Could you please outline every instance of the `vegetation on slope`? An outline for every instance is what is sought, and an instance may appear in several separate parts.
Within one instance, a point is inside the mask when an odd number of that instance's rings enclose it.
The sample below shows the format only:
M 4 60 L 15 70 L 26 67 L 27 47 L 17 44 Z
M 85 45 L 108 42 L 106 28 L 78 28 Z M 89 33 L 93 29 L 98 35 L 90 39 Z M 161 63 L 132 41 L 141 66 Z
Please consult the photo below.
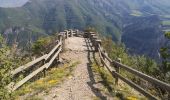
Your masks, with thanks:
M 6 46 L 6 44 L 5 44 L 3 39 L 1 35 L 0 37 L 0 99 L 2 100 L 6 100 L 11 98 L 11 96 L 6 87 L 8 83 L 9 84 L 11 81 L 11 75 L 10 77 L 9 73 L 11 70 L 12 68 L 13 70 L 12 66 L 18 66 L 21 62 L 20 63 L 20 58 L 16 57 L 18 56 L 13 56 L 15 55 L 11 53 L 12 49 Z
M 168 44 L 166 45 L 160 49 L 160 53 L 162 58 L 162 64 L 160 68 L 162 73 L 161 75 L 162 75 L 161 79 L 166 82 L 170 83 L 170 63 L 169 58 L 170 60 L 170 54 L 169 49 L 170 51 L 169 44 Z M 166 32 L 165 35 L 166 38 L 169 39 L 170 39 L 170 32 Z
M 101 85 L 102 83 L 104 87 L 99 90 L 101 91 L 113 98 L 115 100 L 139 100 L 137 99 L 141 100 L 145 100 L 146 98 L 142 95 L 141 95 L 129 86 L 121 81 L 119 85 L 115 85 L 115 80 L 112 75 L 111 75 L 109 71 L 108 71 L 103 67 L 94 62 L 93 61 L 92 67 L 92 71 L 97 75 L 98 75 L 97 79 L 101 81 Z
M 76 66 L 79 62 L 71 62 L 63 65 L 58 65 L 60 66 L 55 65 L 47 72 L 45 77 L 43 79 L 42 77 L 43 73 L 42 72 L 40 76 L 39 74 L 40 79 L 36 80 L 26 84 L 19 89 L 20 90 L 15 91 L 13 95 L 14 95 L 16 100 L 21 96 L 23 96 L 27 94 L 31 93 L 31 97 L 27 97 L 27 99 L 34 99 L 36 98 L 36 94 L 40 93 L 44 91 L 47 95 L 48 93 L 52 87 L 57 86 L 55 85 L 61 84 L 64 80 L 65 78 L 69 78 L 72 73 L 72 72 Z
M 102 45 L 108 53 L 111 58 L 115 60 L 118 60 L 116 59 L 121 58 L 122 63 L 140 71 L 146 74 L 156 78 L 165 82 L 170 83 L 169 78 L 169 76 L 164 75 L 165 73 L 164 71 L 166 70 L 166 74 L 168 71 L 169 73 L 169 63 L 167 62 L 166 64 L 167 68 L 163 70 L 161 66 L 156 63 L 155 61 L 144 56 L 134 56 L 127 54 L 127 52 L 123 44 L 117 44 L 112 41 L 111 38 L 107 37 L 102 39 L 103 41 Z M 163 99 L 169 98 L 167 96 L 168 93 L 166 91 L 156 87 L 152 84 L 147 83 L 147 86 L 146 83 L 145 85 L 146 81 L 142 80 L 135 76 L 127 72 L 122 70 L 121 74 L 127 77 L 133 81 L 134 82 L 146 89 L 152 94 L 156 95 Z M 161 53 L 167 57 L 167 51 L 163 53 Z M 165 58 L 165 62 L 166 60 L 167 58 Z M 163 66 L 165 66 L 164 63 Z M 165 54 L 166 52 L 166 55 Z
M 2 36 L 0 36 L 0 99 L 3 100 L 13 99 L 16 95 L 12 93 L 12 94 L 8 92 L 7 88 L 6 86 L 11 82 L 13 77 L 11 77 L 9 73 L 16 68 L 22 65 L 27 63 L 28 62 L 32 59 L 33 59 L 33 56 L 38 56 L 42 55 L 42 51 L 41 53 L 40 50 L 42 50 L 46 52 L 48 52 L 50 48 L 49 46 L 53 46 L 55 36 L 51 37 L 47 37 L 41 38 L 36 42 L 33 45 L 33 46 L 30 51 L 25 51 L 28 53 L 24 54 L 22 53 L 16 54 L 17 49 L 6 46 L 6 45 Z M 20 79 L 24 77 L 24 74 L 21 73 L 17 78 L 13 79 L 13 81 L 22 80 Z M 47 47 L 48 45 L 48 50 L 46 47 L 45 49 L 45 45 Z M 39 52 L 37 53 L 38 50 Z M 28 55 L 29 53 L 29 57 Z M 72 66 L 71 64 L 70 66 Z M 59 71 L 58 72 L 59 74 Z M 62 71 L 61 72 L 62 74 Z M 67 71 L 66 72 L 67 74 Z

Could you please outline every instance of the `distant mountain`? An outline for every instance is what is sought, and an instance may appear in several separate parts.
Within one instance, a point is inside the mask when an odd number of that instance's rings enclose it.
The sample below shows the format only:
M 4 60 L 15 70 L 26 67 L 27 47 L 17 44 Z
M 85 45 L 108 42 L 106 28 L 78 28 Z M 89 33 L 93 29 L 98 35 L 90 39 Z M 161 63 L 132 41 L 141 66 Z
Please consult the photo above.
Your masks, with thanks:
M 114 41 L 123 41 L 129 49 L 135 53 L 139 54 L 140 50 L 144 51 L 140 54 L 145 54 L 151 56 L 155 58 L 156 56 L 150 53 L 151 50 L 158 51 L 159 47 L 159 43 L 152 45 L 152 42 L 149 46 L 157 46 L 152 49 L 147 49 L 150 47 L 146 44 L 139 49 L 137 45 L 143 45 L 144 38 L 141 36 L 145 35 L 152 36 L 147 41 L 153 40 L 152 41 L 159 39 L 159 37 L 162 37 L 161 29 L 160 27 L 161 23 L 161 19 L 170 15 L 170 0 L 28 0 L 30 1 L 24 0 L 0 0 L 0 32 L 4 33 L 5 37 L 14 37 L 6 40 L 10 40 L 9 44 L 14 42 L 11 40 L 16 40 L 19 44 L 23 44 L 19 35 L 17 39 L 16 38 L 14 32 L 8 30 L 14 30 L 19 27 L 19 34 L 25 35 L 24 34 L 25 31 L 28 34 L 34 34 L 34 36 L 31 36 L 32 38 L 38 34 L 37 36 L 49 35 L 56 32 L 71 28 L 81 29 L 82 30 L 87 27 L 95 27 L 98 31 L 104 35 L 111 35 Z M 139 39 L 141 41 L 137 44 L 132 39 Z M 154 15 L 155 21 L 151 21 Z M 134 34 L 138 37 L 137 38 L 133 38 Z M 132 38 L 126 38 L 126 36 L 130 37 Z M 136 46 L 128 46 L 130 45 L 136 45 Z M 145 21 L 139 21 L 143 19 Z M 141 35 L 137 35 L 135 34 L 143 34 Z M 21 31 L 20 29 L 25 29 Z M 28 38 L 26 35 L 25 38 Z M 35 38 L 31 40 L 35 40 Z M 30 39 L 23 39 L 28 40 Z

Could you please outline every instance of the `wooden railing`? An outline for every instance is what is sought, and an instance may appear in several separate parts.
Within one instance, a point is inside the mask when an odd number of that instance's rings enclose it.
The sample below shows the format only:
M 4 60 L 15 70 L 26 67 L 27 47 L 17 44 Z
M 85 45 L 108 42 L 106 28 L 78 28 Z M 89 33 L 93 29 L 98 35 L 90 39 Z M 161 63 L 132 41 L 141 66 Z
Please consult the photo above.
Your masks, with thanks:
M 133 68 L 126 65 L 122 64 L 120 59 L 117 61 L 111 59 L 107 56 L 107 52 L 106 54 L 101 46 L 101 40 L 98 39 L 97 35 L 93 32 L 86 32 L 85 35 L 86 37 L 90 38 L 92 43 L 95 48 L 95 51 L 98 52 L 102 63 L 115 79 L 115 84 L 118 84 L 118 79 L 120 79 L 126 83 L 130 86 L 138 91 L 148 98 L 152 100 L 158 100 L 159 98 L 151 94 L 141 87 L 127 78 L 122 76 L 120 73 L 121 69 L 123 69 L 128 72 L 136 76 L 137 76 L 142 79 L 147 81 L 148 82 L 155 85 L 156 86 L 167 91 L 169 94 L 170 96 L 170 84 L 168 84 L 157 79 L 147 75 L 141 72 L 134 69 Z
M 65 30 L 64 32 L 60 32 L 58 35 L 58 38 L 56 46 L 52 49 L 49 53 L 42 56 L 24 65 L 19 67 L 16 69 L 12 71 L 11 72 L 11 76 L 14 77 L 22 72 L 24 73 L 24 71 L 29 72 L 28 70 L 32 68 L 37 64 L 41 64 L 41 67 L 38 68 L 34 71 L 33 71 L 27 76 L 18 82 L 11 82 L 7 87 L 11 93 L 17 89 L 27 82 L 34 77 L 39 73 L 43 71 L 45 75 L 45 71 L 51 66 L 55 59 L 59 60 L 59 55 L 63 49 L 63 48 L 65 44 L 65 39 L 69 38 L 67 37 L 72 37 L 73 35 L 78 36 L 80 32 L 77 29 L 76 31 L 70 30 Z
M 122 76 L 120 73 L 121 69 L 123 69 L 139 77 L 140 78 L 145 80 L 157 86 L 158 87 L 167 91 L 170 93 L 170 85 L 166 83 L 147 75 L 134 69 L 133 68 L 126 65 L 122 64 L 120 59 L 117 61 L 113 60 L 108 57 L 106 51 L 105 53 L 103 49 L 101 46 L 101 40 L 99 40 L 97 35 L 93 32 L 84 32 L 84 37 L 88 38 L 91 40 L 92 44 L 94 47 L 96 52 L 98 52 L 102 63 L 115 79 L 115 84 L 118 84 L 118 80 L 120 79 L 135 89 L 141 93 L 145 96 L 152 100 L 152 99 L 155 100 L 159 99 L 155 96 L 151 94 L 141 87 L 127 78 Z M 58 35 L 58 38 L 56 46 L 47 54 L 44 55 L 22 66 L 21 66 L 16 69 L 12 71 L 11 70 L 11 75 L 14 76 L 33 67 L 34 66 L 39 63 L 41 64 L 41 67 L 40 67 L 34 71 L 33 70 L 30 74 L 20 81 L 15 83 L 13 82 L 12 82 L 7 86 L 10 91 L 14 91 L 20 87 L 34 77 L 39 73 L 43 71 L 45 72 L 52 64 L 56 58 L 59 60 L 59 55 L 64 48 L 65 43 L 65 39 L 66 39 L 75 35 L 75 36 L 82 35 L 77 29 L 76 31 L 70 30 L 65 30 L 64 32 L 60 32 Z M 39 62 L 43 62 L 42 64 Z

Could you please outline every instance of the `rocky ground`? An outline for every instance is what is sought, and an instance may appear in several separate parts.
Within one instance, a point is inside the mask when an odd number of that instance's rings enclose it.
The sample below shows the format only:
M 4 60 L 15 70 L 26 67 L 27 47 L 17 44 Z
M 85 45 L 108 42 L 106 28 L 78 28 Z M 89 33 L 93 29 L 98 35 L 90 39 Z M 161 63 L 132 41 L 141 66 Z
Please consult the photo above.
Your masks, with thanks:
M 73 61 L 78 61 L 79 63 L 74 71 L 72 76 L 71 76 L 61 84 L 58 86 L 51 89 L 48 94 L 42 93 L 40 93 L 38 97 L 40 97 L 45 100 L 92 100 L 100 97 L 103 98 L 104 98 L 100 92 L 96 87 L 98 85 L 94 84 L 93 84 L 94 79 L 91 77 L 94 77 L 90 75 L 92 75 L 91 69 L 90 71 L 88 67 L 89 67 L 91 62 L 91 57 L 88 55 L 93 52 L 89 52 L 94 50 L 90 47 L 88 46 L 91 45 L 88 40 L 83 38 L 77 37 L 72 37 L 68 39 L 67 38 L 65 45 L 66 43 L 65 49 L 66 49 L 64 53 L 61 55 L 62 59 L 72 62 Z

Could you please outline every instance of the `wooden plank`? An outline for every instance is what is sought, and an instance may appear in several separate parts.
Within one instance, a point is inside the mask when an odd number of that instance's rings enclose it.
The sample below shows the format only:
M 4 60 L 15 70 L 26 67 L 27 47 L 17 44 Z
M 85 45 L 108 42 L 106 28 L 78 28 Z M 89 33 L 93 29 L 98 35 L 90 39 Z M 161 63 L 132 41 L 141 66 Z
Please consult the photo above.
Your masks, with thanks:
M 132 87 L 136 90 L 138 91 L 151 100 L 158 100 L 158 98 L 157 98 L 142 88 L 138 85 L 129 80 L 125 78 L 115 71 L 112 73 L 117 76 L 118 78 L 119 76 L 119 80 L 120 79 Z
M 48 64 L 47 62 L 46 64 L 41 67 L 33 72 L 23 79 L 14 85 L 13 89 L 11 90 L 14 91 L 24 84 L 25 83 L 36 75 L 40 72 L 44 70 Z
M 103 64 L 104 64 L 107 70 L 111 73 L 114 71 L 115 71 L 112 67 L 111 69 L 111 65 L 110 67 L 105 61 L 101 54 L 101 50 L 99 48 L 99 55 Z
M 11 71 L 11 75 L 13 76 L 20 72 L 25 70 L 37 63 L 45 59 L 47 55 L 48 54 L 46 54 L 42 56 L 24 65 L 19 67 L 13 71 Z
M 48 69 L 55 59 L 59 54 L 61 51 L 61 46 L 59 49 L 49 62 L 50 63 L 47 63 L 35 71 L 30 74 L 22 80 L 15 84 L 12 90 L 13 91 L 14 91 L 20 87 L 21 86 L 28 81 L 33 77 L 39 73 L 40 72 L 44 70 L 44 69 Z
M 107 65 L 107 64 L 104 60 L 102 56 L 100 55 L 101 51 L 99 48 L 99 53 L 100 57 L 106 68 L 112 75 L 113 77 L 117 76 L 118 77 L 123 81 L 138 91 L 144 95 L 152 100 L 157 100 L 157 98 L 152 95 L 148 92 L 136 84 L 129 80 L 125 78 L 115 71 L 111 66 Z
M 106 53 L 102 52 L 101 53 L 111 64 L 112 62 L 112 60 L 106 55 L 104 54 Z
M 146 80 L 151 83 L 163 88 L 168 91 L 170 92 L 170 84 L 168 84 L 159 80 L 145 74 L 134 69 L 129 67 L 129 66 L 124 65 L 118 62 L 113 60 L 113 61 L 106 55 L 102 52 L 101 51 L 102 54 L 108 61 L 113 63 L 113 65 L 118 65 L 119 67 L 124 69 L 127 70 L 127 71 L 132 73 L 133 74 L 138 76 L 139 77 L 144 79 L 145 80 Z
M 49 62 L 47 66 L 46 67 L 47 70 L 53 62 L 59 54 L 61 52 L 62 48 L 60 47 L 59 49 L 52 58 Z
M 115 64 L 121 68 L 122 68 L 135 75 L 136 75 L 141 78 L 147 81 L 160 87 L 165 89 L 166 90 L 170 92 L 170 84 L 168 84 L 157 79 L 147 75 L 134 69 L 129 67 L 129 66 L 124 65 L 118 62 L 113 60 L 113 64 Z
M 61 40 L 51 51 L 46 57 L 45 60 L 47 61 L 51 56 L 57 49 L 61 44 Z

